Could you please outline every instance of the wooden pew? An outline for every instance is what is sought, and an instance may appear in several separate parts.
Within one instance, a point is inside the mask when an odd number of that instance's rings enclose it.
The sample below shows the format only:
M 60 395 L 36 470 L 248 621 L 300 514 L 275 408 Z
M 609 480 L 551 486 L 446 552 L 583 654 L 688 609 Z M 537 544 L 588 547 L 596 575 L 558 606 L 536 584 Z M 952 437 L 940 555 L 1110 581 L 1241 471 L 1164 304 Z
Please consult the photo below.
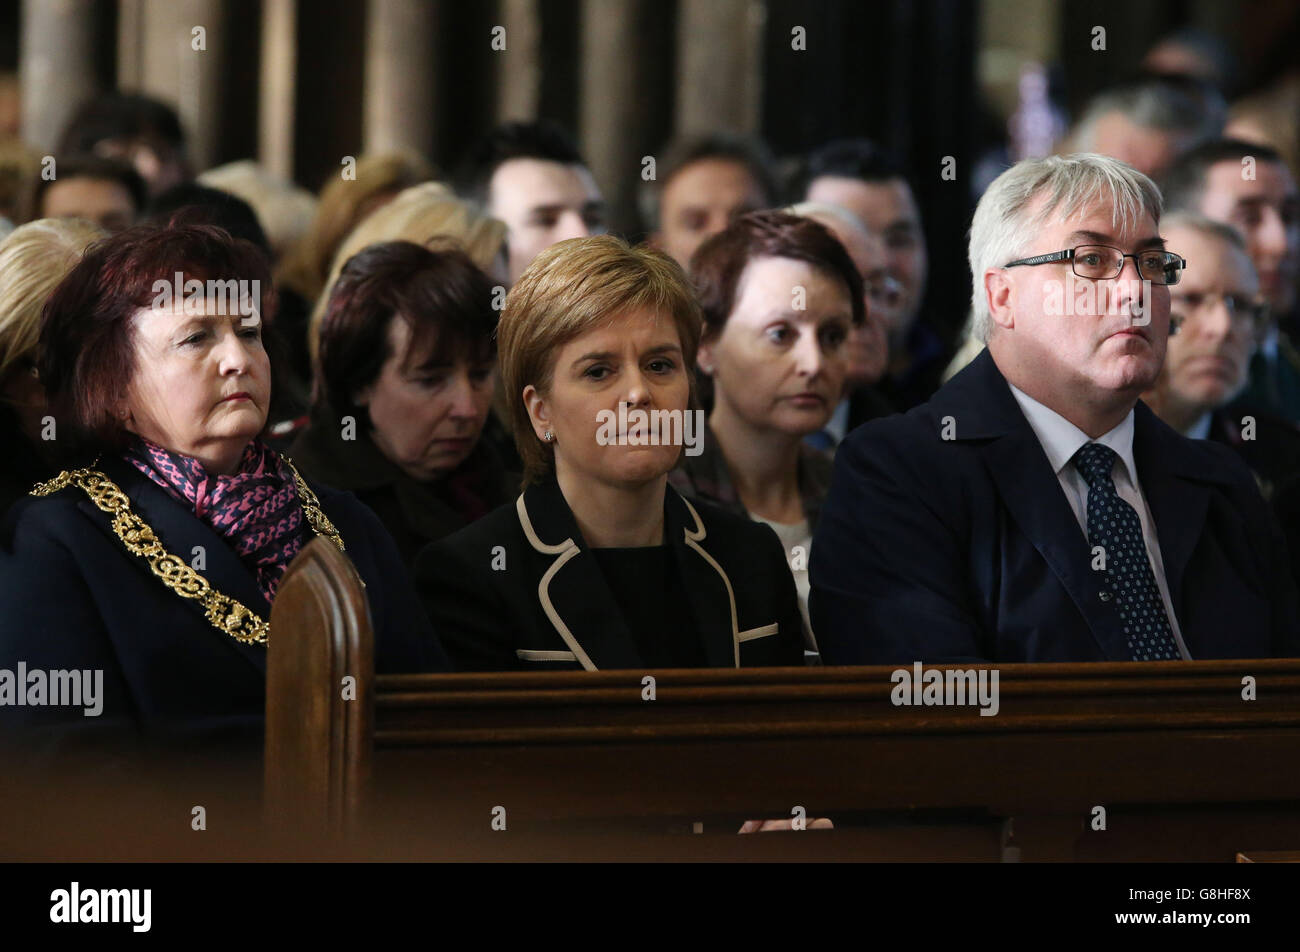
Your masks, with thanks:
M 372 704 L 349 699 L 345 677 L 370 685 L 373 681 L 373 634 L 364 587 L 352 564 L 331 541 L 318 537 L 307 544 L 290 565 L 277 594 L 270 619 L 273 644 L 284 646 L 268 653 L 265 766 L 265 811 L 273 825 L 295 824 L 314 829 L 344 829 L 353 821 L 349 811 L 357 807 L 368 771 L 372 737 Z M 370 689 L 358 685 L 354 696 L 370 698 Z
M 364 597 L 346 562 L 317 544 L 302 570 L 287 575 L 276 603 L 268 674 L 266 788 L 268 815 L 347 833 L 356 855 L 380 858 L 899 859 L 1006 860 L 1234 860 L 1238 852 L 1300 850 L 1300 660 L 999 666 L 999 713 L 982 717 L 975 706 L 895 706 L 889 667 L 395 675 L 373 675 Z M 744 818 L 790 818 L 795 809 L 836 822 L 836 830 L 734 835 Z M 356 700 L 341 700 L 340 680 L 350 672 L 359 679 Z M 1246 678 L 1254 679 L 1255 700 L 1242 699 Z

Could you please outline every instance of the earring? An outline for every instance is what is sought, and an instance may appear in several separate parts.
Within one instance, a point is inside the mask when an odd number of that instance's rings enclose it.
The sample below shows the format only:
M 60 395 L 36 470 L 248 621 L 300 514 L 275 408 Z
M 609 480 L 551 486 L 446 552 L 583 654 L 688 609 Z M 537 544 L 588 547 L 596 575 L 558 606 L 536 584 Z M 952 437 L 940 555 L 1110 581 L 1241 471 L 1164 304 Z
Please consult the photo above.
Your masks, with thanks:
M 543 438 L 547 443 L 552 442 L 554 438 L 552 431 L 548 429 L 544 433 Z

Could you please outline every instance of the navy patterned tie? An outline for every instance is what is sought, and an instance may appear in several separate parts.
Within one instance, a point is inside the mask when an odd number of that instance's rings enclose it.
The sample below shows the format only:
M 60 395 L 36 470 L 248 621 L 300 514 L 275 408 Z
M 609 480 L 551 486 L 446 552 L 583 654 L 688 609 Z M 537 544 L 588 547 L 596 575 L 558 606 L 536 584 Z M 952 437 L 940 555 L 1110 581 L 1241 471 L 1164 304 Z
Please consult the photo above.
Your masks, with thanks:
M 1086 520 L 1089 545 L 1103 547 L 1108 585 L 1118 609 L 1132 660 L 1138 661 L 1177 660 L 1181 658 L 1147 553 L 1139 517 L 1133 507 L 1117 494 L 1111 471 L 1118 454 L 1103 444 L 1087 443 L 1073 456 L 1074 465 L 1089 486 Z

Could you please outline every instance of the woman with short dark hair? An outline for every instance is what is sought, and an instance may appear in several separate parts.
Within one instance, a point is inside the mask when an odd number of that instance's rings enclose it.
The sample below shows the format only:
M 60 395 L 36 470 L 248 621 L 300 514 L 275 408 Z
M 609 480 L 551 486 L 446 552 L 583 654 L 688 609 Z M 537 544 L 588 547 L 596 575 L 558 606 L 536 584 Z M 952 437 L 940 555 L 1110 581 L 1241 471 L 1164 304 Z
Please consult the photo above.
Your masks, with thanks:
M 376 640 L 377 671 L 430 671 L 446 665 L 405 577 L 397 551 L 378 519 L 349 495 L 310 484 L 262 441 L 273 382 L 261 332 L 275 305 L 266 259 L 254 246 L 210 225 L 132 229 L 94 245 L 52 294 L 43 313 L 38 362 L 69 468 L 15 505 L 0 532 L 0 668 L 99 670 L 104 678 L 101 721 L 142 731 L 261 732 L 270 606 L 289 563 L 308 541 L 322 535 L 348 554 L 365 583 Z M 81 710 L 3 707 L 4 720 L 82 722 Z
M 743 215 L 696 250 L 690 269 L 701 300 L 705 324 L 697 364 L 712 382 L 713 402 L 701 455 L 685 458 L 669 478 L 679 490 L 770 525 L 783 542 L 799 591 L 807 649 L 817 651 L 808 618 L 807 560 L 820 509 L 830 484 L 831 456 L 806 445 L 803 438 L 824 428 L 839 401 L 848 367 L 847 341 L 850 329 L 866 321 L 862 278 L 842 244 L 820 222 L 782 212 L 766 211 Z
M 312 423 L 288 453 L 304 472 L 334 487 L 353 491 L 385 522 L 408 566 L 422 546 L 459 529 L 513 497 L 519 478 L 508 473 L 489 441 L 480 439 L 493 400 L 496 358 L 493 283 L 458 246 L 449 242 L 431 248 L 408 241 L 372 244 L 347 261 L 334 286 L 321 326 Z

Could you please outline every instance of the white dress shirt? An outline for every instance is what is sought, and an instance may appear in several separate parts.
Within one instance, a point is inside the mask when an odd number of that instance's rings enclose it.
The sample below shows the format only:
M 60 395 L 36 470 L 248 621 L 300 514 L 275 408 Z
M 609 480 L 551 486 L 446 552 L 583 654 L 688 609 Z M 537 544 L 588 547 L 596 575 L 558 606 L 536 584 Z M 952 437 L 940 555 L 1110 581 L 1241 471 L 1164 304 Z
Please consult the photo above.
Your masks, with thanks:
M 779 523 L 751 513 L 751 519 L 766 524 L 773 528 L 783 545 L 794 578 L 802 620 L 805 645 L 805 656 L 819 652 L 812 630 L 808 605 L 810 586 L 807 566 L 811 551 L 813 537 L 807 518 L 796 524 Z M 796 569 L 794 558 L 796 551 L 802 551 L 801 565 Z
M 847 434 L 849 418 L 850 404 L 849 398 L 845 397 L 836 406 L 830 418 L 823 429 L 832 437 L 833 446 L 837 446 L 843 441 Z
M 1183 435 L 1190 439 L 1208 439 L 1212 422 L 1212 412 L 1206 412 L 1194 423 L 1191 426 Z
M 1013 386 L 1009 387 L 1043 448 L 1083 534 L 1087 539 L 1087 505 L 1088 485 L 1071 461 L 1075 453 L 1090 440 L 1089 436 L 1062 416 Z M 1108 447 L 1119 456 L 1111 472 L 1117 494 L 1137 511 L 1149 560 L 1179 652 L 1184 660 L 1190 660 L 1171 601 L 1154 523 L 1139 482 L 1133 452 L 1134 414 L 1131 410 L 1121 423 L 1095 441 Z

